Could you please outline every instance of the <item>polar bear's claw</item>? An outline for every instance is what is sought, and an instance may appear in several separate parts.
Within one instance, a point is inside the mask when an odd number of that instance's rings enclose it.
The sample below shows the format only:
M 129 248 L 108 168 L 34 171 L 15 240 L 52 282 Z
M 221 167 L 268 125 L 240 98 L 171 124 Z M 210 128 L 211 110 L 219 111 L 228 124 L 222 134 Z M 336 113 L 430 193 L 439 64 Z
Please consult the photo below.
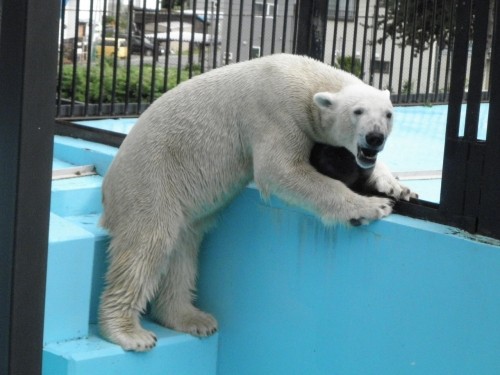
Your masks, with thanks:
M 361 226 L 362 224 L 362 219 L 351 219 L 350 222 L 351 225 L 354 226 Z

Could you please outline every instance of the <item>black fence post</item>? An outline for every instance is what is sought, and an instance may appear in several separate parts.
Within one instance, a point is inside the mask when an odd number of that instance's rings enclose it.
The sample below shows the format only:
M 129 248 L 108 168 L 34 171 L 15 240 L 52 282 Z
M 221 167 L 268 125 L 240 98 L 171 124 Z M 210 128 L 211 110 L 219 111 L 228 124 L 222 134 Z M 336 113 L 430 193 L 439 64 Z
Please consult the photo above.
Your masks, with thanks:
M 48 237 L 53 138 L 55 108 L 58 20 L 60 16 L 60 0 L 1 0 L 0 5 L 1 15 L 0 36 L 0 245 L 0 374 L 19 375 L 41 373 L 46 268 Z
M 464 96 L 467 66 L 469 39 L 470 21 L 472 9 L 472 0 L 466 0 L 457 4 L 457 27 L 455 33 L 453 49 L 453 58 L 446 133 L 441 194 L 439 210 L 447 217 L 461 218 L 464 212 L 465 198 L 467 179 L 467 160 L 469 153 L 470 143 L 459 137 L 459 131 L 460 117 Z M 469 218 L 469 224 L 457 223 L 457 225 L 464 227 L 471 231 L 475 231 L 475 218 Z
M 318 60 L 322 61 L 324 60 L 325 38 L 327 22 L 328 6 L 328 2 L 323 0 L 300 0 L 297 5 L 297 15 L 298 19 L 297 28 L 297 35 L 294 53 L 301 55 L 307 55 Z
M 488 125 L 485 153 L 481 194 L 481 204 L 478 223 L 478 231 L 483 234 L 489 235 L 496 238 L 500 238 L 500 145 L 500 56 L 500 1 L 497 0 L 494 9 L 491 10 L 495 16 L 494 24 L 496 28 L 494 34 L 491 52 L 490 81 L 491 86 Z

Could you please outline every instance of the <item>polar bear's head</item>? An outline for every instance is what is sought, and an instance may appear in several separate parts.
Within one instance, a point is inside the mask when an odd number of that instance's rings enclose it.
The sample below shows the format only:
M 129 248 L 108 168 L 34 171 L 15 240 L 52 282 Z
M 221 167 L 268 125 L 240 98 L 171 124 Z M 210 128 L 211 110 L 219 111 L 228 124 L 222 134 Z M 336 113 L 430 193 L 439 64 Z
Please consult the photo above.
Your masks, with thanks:
M 390 98 L 389 91 L 382 91 L 364 84 L 354 84 L 345 87 L 340 91 L 335 93 L 329 92 L 321 92 L 314 95 L 313 100 L 319 109 L 320 115 L 321 129 L 323 130 L 324 142 L 335 146 L 347 148 L 356 158 L 357 164 L 363 168 L 370 168 L 374 166 L 379 152 L 384 148 L 385 142 L 392 129 L 393 118 L 393 108 Z

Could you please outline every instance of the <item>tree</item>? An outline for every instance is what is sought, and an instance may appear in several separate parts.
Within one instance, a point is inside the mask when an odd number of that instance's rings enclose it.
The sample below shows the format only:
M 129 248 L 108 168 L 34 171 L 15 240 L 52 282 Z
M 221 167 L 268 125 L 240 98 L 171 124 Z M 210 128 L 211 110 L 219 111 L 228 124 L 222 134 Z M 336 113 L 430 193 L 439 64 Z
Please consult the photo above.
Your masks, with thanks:
M 386 12 L 386 18 L 378 21 L 376 28 L 384 30 L 383 36 L 376 41 L 381 44 L 385 39 L 390 37 L 396 40 L 400 46 L 413 46 L 413 50 L 415 55 L 429 48 L 433 42 L 436 42 L 440 51 L 449 46 L 453 27 L 453 18 L 455 5 L 455 1 L 451 0 L 385 0 Z
M 390 37 L 396 40 L 400 46 L 413 46 L 414 55 L 418 55 L 421 52 L 429 48 L 435 42 L 439 51 L 449 47 L 451 42 L 454 29 L 456 0 L 385 0 L 386 14 L 386 18 L 378 21 L 376 25 L 378 30 L 384 30 L 383 36 L 376 41 L 381 44 L 385 39 Z M 478 6 L 489 6 L 490 13 L 490 17 L 488 25 L 488 49 L 491 45 L 493 29 L 493 18 L 494 0 L 489 0 L 489 5 L 487 1 L 477 3 Z M 473 28 L 473 22 L 471 22 L 471 32 Z M 382 1 L 378 0 L 377 4 Z

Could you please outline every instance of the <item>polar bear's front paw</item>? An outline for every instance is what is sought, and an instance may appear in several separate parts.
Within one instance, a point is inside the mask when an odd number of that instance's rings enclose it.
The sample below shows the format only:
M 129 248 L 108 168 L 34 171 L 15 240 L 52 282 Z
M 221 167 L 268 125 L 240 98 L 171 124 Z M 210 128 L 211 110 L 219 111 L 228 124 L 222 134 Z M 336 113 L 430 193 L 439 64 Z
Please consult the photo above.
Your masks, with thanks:
M 376 191 L 389 197 L 393 198 L 397 200 L 403 200 L 408 201 L 412 198 L 418 198 L 418 194 L 412 191 L 407 187 L 403 185 L 395 178 L 391 175 L 383 175 L 373 181 L 373 187 Z
M 392 211 L 392 207 L 393 203 L 390 199 L 386 198 L 376 197 L 365 197 L 362 205 L 351 215 L 351 219 L 349 221 L 351 225 L 356 226 L 365 225 L 374 220 L 380 219 L 389 215 Z

